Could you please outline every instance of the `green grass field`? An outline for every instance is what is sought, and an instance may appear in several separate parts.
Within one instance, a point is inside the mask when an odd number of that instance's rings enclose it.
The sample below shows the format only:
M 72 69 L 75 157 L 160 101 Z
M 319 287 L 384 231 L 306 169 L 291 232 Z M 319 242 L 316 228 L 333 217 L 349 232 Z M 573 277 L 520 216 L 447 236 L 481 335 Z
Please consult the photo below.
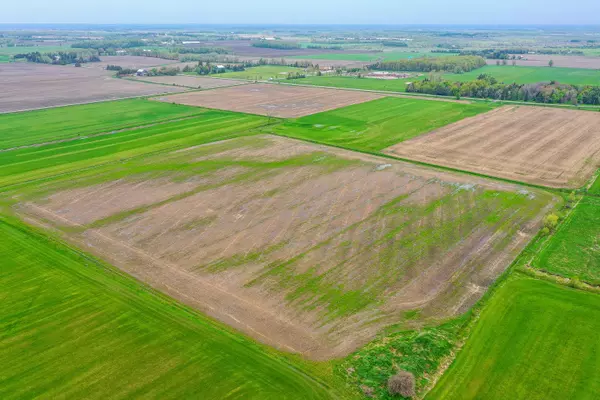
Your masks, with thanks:
M 18 54 L 23 54 L 32 52 L 36 52 L 45 53 L 59 51 L 67 51 L 76 50 L 72 49 L 69 44 L 64 46 L 38 46 L 8 47 L 0 47 L 0 55 L 6 55 L 8 56 Z
M 595 196 L 600 196 L 600 170 L 599 172 L 594 183 L 593 183 L 589 189 L 588 193 Z
M 422 79 L 421 77 L 405 79 L 386 80 L 367 78 L 362 78 L 339 76 L 311 76 L 305 78 L 292 80 L 290 83 L 298 84 L 322 86 L 341 88 L 348 88 L 366 90 L 386 91 L 395 92 L 406 92 L 406 84 L 417 79 Z
M 43 398 L 200 398 L 313 399 L 330 398 L 327 389 L 304 372 L 300 362 L 293 362 L 213 321 L 149 289 L 102 263 L 14 220 L 0 217 L 0 256 L 2 260 L 0 319 L 0 374 L 2 381 L 0 396 L 4 399 Z
M 450 367 L 427 398 L 451 400 L 484 399 L 526 399 L 530 400 L 563 399 L 596 399 L 600 397 L 600 342 L 597 337 L 600 326 L 600 296 L 524 277 L 513 277 L 501 286 L 486 305 L 466 344 Z
M 444 74 L 445 79 L 457 81 L 469 81 L 474 80 L 481 74 L 487 73 L 493 76 L 501 82 L 510 83 L 514 82 L 524 84 L 529 83 L 548 82 L 554 80 L 560 83 L 579 85 L 600 85 L 600 70 L 587 69 L 548 67 L 534 67 L 514 66 L 510 65 L 506 66 L 487 66 L 462 74 Z
M 569 278 L 576 277 L 589 283 L 600 285 L 600 198 L 589 196 L 583 198 L 570 216 L 551 239 L 549 245 L 544 248 L 536 259 L 533 266 L 553 274 L 561 275 Z
M 115 130 L 140 126 L 168 120 L 182 118 L 203 113 L 204 111 L 198 108 L 140 99 L 133 99 L 111 102 L 106 102 L 17 113 L 0 114 L 0 149 L 5 149 L 34 144 L 67 139 L 102 133 L 108 133 Z
M 468 104 L 389 97 L 322 113 L 312 115 L 289 121 L 282 124 L 268 129 L 278 134 L 330 144 L 360 150 L 377 151 L 464 118 L 470 117 L 491 110 L 492 106 L 484 104 Z
M 214 75 L 215 77 L 228 78 L 255 80 L 284 79 L 286 78 L 288 73 L 297 73 L 295 72 L 303 73 L 304 69 L 300 68 L 281 66 L 273 66 L 267 65 L 265 66 L 261 66 L 248 68 L 244 71 L 234 72 L 227 72 L 222 74 Z
M 303 59 L 326 60 L 360 61 L 365 62 L 375 61 L 382 58 L 385 61 L 424 57 L 433 57 L 446 56 L 449 54 L 425 52 L 412 52 L 406 51 L 404 52 L 388 52 L 366 53 L 353 54 L 351 53 L 327 53 L 302 56 L 294 56 L 288 58 Z
M 0 63 L 5 63 L 9 62 L 10 58 L 10 56 L 6 55 L 0 55 Z
M 0 191 L 12 189 L 14 185 L 42 181 L 51 176 L 61 175 L 91 169 L 90 174 L 99 175 L 99 166 L 107 165 L 160 151 L 235 137 L 246 133 L 250 129 L 258 127 L 266 123 L 266 118 L 257 116 L 223 111 L 194 108 L 202 117 L 168 123 L 146 128 L 125 131 L 111 135 L 101 135 L 85 139 L 52 144 L 41 147 L 30 147 L 0 153 Z

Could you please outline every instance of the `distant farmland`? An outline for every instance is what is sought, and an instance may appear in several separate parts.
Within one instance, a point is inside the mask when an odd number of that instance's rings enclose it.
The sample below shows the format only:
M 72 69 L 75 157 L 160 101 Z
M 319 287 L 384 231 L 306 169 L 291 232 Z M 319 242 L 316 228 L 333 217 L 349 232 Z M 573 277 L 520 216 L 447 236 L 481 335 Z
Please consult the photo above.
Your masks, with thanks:
M 481 74 L 489 74 L 495 77 L 498 81 L 508 83 L 534 83 L 555 81 L 563 84 L 582 85 L 600 85 L 600 70 L 588 69 L 549 67 L 534 67 L 514 66 L 510 65 L 504 66 L 487 66 L 462 74 L 445 74 L 444 78 L 455 81 L 471 81 L 476 79 Z
M 413 78 L 388 80 L 369 78 L 361 78 L 346 76 L 309 76 L 309 77 L 298 79 L 294 79 L 288 83 L 342 88 L 348 88 L 366 90 L 401 92 L 405 92 L 407 83 L 419 79 L 423 79 L 423 77 L 417 77 Z
M 376 53 L 353 54 L 345 53 L 329 53 L 300 56 L 288 57 L 290 58 L 320 60 L 335 60 L 358 61 L 375 61 L 382 58 L 384 61 L 388 61 L 402 59 L 428 57 L 433 57 L 448 56 L 448 54 L 442 53 L 420 52 L 378 52 Z
M 553 399 L 595 399 L 600 397 L 600 372 L 597 355 L 600 351 L 600 343 L 597 339 L 597 333 L 600 329 L 600 296 L 524 277 L 513 277 L 510 281 L 503 284 L 489 301 L 466 344 L 446 373 L 426 399 L 463 400 L 477 399 L 502 400 L 509 398 L 538 400 Z

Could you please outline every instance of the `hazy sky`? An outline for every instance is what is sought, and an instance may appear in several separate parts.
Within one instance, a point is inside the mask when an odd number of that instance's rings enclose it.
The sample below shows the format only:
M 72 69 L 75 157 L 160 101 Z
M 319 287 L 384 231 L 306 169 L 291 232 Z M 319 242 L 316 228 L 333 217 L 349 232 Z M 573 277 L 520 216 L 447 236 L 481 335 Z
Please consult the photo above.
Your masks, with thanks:
M 362 1 L 342 0 L 220 0 L 22 0 L 3 0 L 0 9 L 0 23 L 205 23 L 256 24 L 260 23 L 279 24 L 520 24 L 600 24 L 600 0 L 374 0 Z

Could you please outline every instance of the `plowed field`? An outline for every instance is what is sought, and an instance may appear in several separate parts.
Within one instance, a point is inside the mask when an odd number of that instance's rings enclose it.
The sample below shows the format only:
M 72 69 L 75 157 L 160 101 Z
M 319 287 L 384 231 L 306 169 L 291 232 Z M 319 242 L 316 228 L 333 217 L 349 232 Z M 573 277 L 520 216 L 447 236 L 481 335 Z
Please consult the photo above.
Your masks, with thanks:
M 600 165 L 600 113 L 539 107 L 507 106 L 474 117 L 468 118 L 426 134 L 390 147 L 384 152 L 405 158 L 543 186 L 563 188 L 576 188 L 585 184 L 592 176 Z

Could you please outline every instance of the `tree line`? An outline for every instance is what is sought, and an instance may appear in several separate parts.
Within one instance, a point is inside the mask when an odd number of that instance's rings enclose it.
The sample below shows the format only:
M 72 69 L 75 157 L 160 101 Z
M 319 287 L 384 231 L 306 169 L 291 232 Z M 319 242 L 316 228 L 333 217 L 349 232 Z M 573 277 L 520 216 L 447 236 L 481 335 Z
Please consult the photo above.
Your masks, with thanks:
M 290 42 L 274 41 L 261 40 L 261 41 L 252 42 L 251 46 L 259 48 L 267 48 L 285 50 L 300 49 L 300 44 Z
M 36 52 L 17 54 L 12 57 L 15 59 L 24 59 L 29 62 L 47 64 L 65 65 L 70 64 L 79 64 L 91 62 L 97 62 L 101 61 L 97 54 L 92 52 L 64 52 L 60 51 L 58 52 L 54 52 L 44 53 Z
M 86 41 L 78 42 L 71 44 L 71 48 L 92 49 L 98 50 L 111 49 L 121 49 L 137 47 L 147 46 L 149 44 L 141 40 L 135 39 L 130 39 L 126 40 L 114 40 L 108 41 L 104 40 L 92 41 Z
M 446 57 L 429 57 L 391 61 L 382 61 L 370 66 L 369 69 L 377 70 L 396 71 L 410 71 L 431 72 L 440 71 L 456 73 L 462 73 L 471 71 L 486 65 L 486 61 L 482 57 L 476 56 L 450 56 Z
M 487 99 L 532 102 L 551 104 L 573 104 L 600 105 L 600 87 L 587 85 L 571 85 L 563 84 L 553 81 L 548 83 L 520 84 L 515 83 L 507 84 L 499 82 L 492 76 L 488 74 L 481 74 L 475 81 L 457 82 L 433 78 L 429 78 L 407 84 L 406 92 L 429 94 L 445 96 L 481 98 Z

